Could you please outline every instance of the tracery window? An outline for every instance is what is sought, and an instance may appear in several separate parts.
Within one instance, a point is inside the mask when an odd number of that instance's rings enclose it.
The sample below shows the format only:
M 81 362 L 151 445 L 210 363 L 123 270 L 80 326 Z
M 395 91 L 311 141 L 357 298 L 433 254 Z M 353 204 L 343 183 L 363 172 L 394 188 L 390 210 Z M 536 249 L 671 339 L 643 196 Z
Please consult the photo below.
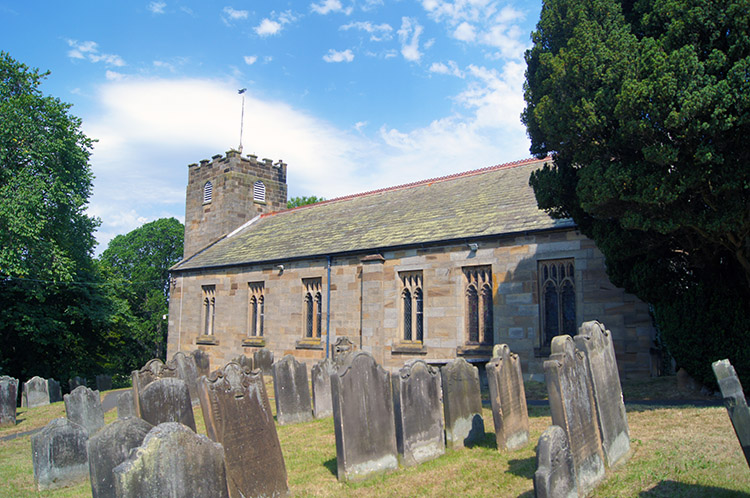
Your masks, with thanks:
M 323 318 L 322 307 L 321 278 L 310 278 L 308 279 L 303 279 L 304 297 L 304 337 L 314 339 L 320 339 L 322 332 L 322 324 Z
M 491 266 L 463 267 L 464 277 L 465 299 L 465 320 L 466 340 L 467 344 L 484 345 L 493 345 L 494 337 L 493 298 L 492 277 Z
M 264 290 L 264 282 L 248 282 L 249 300 L 248 327 L 248 336 L 253 337 L 262 337 L 264 334 L 264 309 L 265 305 Z
M 551 345 L 552 338 L 558 335 L 576 335 L 576 306 L 575 283 L 575 270 L 573 258 L 572 259 L 558 260 L 538 261 L 540 298 L 541 332 L 540 342 L 542 347 Z
M 423 282 L 422 271 L 408 271 L 398 273 L 402 286 L 400 311 L 401 309 L 401 321 L 400 325 L 402 330 L 401 338 L 405 341 L 415 341 L 422 342 L 424 339 L 424 319 L 423 296 Z
M 203 335 L 214 335 L 215 310 L 215 285 L 208 285 L 206 286 L 202 286 L 203 296 Z

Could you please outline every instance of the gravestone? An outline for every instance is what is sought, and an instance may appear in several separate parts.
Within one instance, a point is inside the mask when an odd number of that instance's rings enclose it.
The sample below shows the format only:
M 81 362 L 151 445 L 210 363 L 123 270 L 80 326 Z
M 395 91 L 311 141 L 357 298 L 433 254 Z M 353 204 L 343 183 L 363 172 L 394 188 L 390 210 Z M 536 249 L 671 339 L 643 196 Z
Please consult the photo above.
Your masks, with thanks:
M 116 498 L 113 469 L 118 465 L 126 460 L 129 455 L 131 449 L 138 447 L 142 444 L 143 440 L 153 426 L 147 422 L 137 417 L 129 417 L 116 420 L 102 429 L 88 440 L 87 447 L 89 458 L 89 473 L 92 490 L 92 498 Z
M 171 366 L 165 364 L 159 359 L 151 359 L 140 370 L 134 371 L 131 374 L 134 406 L 137 416 L 141 417 L 140 402 L 141 393 L 147 385 L 156 380 L 162 378 L 178 378 L 177 370 Z
M 441 378 L 439 370 L 426 364 L 423 360 L 417 360 L 404 366 L 392 378 L 393 400 L 397 448 L 401 463 L 406 466 L 413 466 L 435 458 L 445 453 L 445 447 L 441 385 Z
M 96 376 L 96 386 L 97 390 L 101 393 L 101 392 L 108 391 L 112 389 L 112 376 L 105 374 L 101 374 Z
M 0 376 L 0 427 L 7 426 L 15 426 L 16 422 L 16 412 L 18 392 L 18 379 L 7 376 Z
M 244 369 L 250 370 L 254 370 L 253 358 L 243 354 L 238 356 L 231 360 L 232 361 L 240 365 Z
M 155 426 L 167 422 L 178 422 L 187 426 L 196 432 L 196 426 L 188 388 L 185 382 L 177 378 L 162 378 L 148 384 L 144 389 L 140 397 L 140 407 L 141 413 L 140 417 Z
M 87 384 L 87 379 L 83 378 L 79 376 L 76 376 L 68 380 L 69 384 L 69 388 L 70 392 L 74 391 L 77 387 L 82 386 L 86 386 Z
M 604 460 L 596 412 L 590 380 L 588 362 L 585 353 L 575 348 L 574 340 L 568 335 L 553 337 L 550 358 L 544 362 L 545 377 L 549 399 L 552 423 L 562 428 L 566 433 L 573 457 L 578 490 L 583 495 L 587 494 L 604 478 Z
M 101 404 L 100 394 L 99 391 L 93 391 L 87 387 L 83 386 L 79 386 L 69 394 L 64 395 L 64 401 L 67 419 L 81 426 L 88 432 L 89 436 L 93 436 L 96 432 L 104 426 L 104 413 Z
M 60 383 L 51 378 L 47 380 L 49 396 L 50 403 L 53 403 L 63 401 Z
M 467 362 L 461 357 L 441 367 L 442 386 L 445 420 L 446 446 L 453 449 L 459 449 L 480 441 L 484 436 L 484 425 L 482 414 L 481 396 L 478 369 Z
M 332 358 L 336 367 L 338 368 L 344 364 L 347 356 L 355 351 L 355 344 L 347 337 L 338 337 L 334 344 L 331 347 Z
M 745 456 L 748 465 L 750 465 L 750 411 L 739 379 L 736 374 L 735 370 L 728 359 L 715 361 L 712 365 L 713 370 L 721 391 L 727 411 Z
M 50 405 L 50 398 L 47 381 L 41 377 L 35 376 L 23 384 L 23 405 L 30 409 L 42 406 Z
M 137 417 L 135 410 L 133 395 L 132 389 L 129 389 L 119 394 L 117 401 L 117 412 L 118 418 L 133 417 Z
M 201 381 L 201 404 L 208 435 L 215 441 L 223 445 L 228 485 L 231 496 L 285 496 L 289 494 L 285 464 L 263 378 L 261 371 L 247 369 L 231 361 L 224 368 L 213 372 Z
M 270 376 L 272 375 L 272 366 L 274 362 L 274 353 L 269 349 L 265 348 L 261 348 L 254 352 L 253 361 L 254 368 L 262 371 L 263 375 Z
M 349 355 L 345 363 L 331 377 L 331 386 L 337 458 L 337 476 L 340 481 L 360 480 L 370 476 L 398 468 L 398 464 L 390 373 L 377 364 L 370 353 L 361 351 Z
M 312 385 L 313 411 L 316 419 L 324 418 L 332 415 L 331 385 L 330 376 L 337 370 L 329 357 L 315 364 L 311 369 Z
M 177 371 L 178 377 L 186 383 L 190 394 L 191 402 L 194 406 L 199 405 L 198 384 L 198 370 L 194 359 L 192 355 L 185 354 L 184 352 L 178 351 L 173 356 L 169 363 L 169 365 Z
M 552 425 L 547 428 L 540 437 L 537 448 L 537 469 L 534 475 L 533 483 L 536 498 L 577 498 L 578 494 L 576 486 L 576 480 L 571 449 L 565 432 L 560 426 Z
M 89 472 L 86 443 L 88 439 L 88 433 L 84 428 L 64 418 L 58 418 L 51 421 L 39 432 L 31 436 L 32 457 L 34 476 L 38 490 L 44 490 L 64 487 L 82 482 L 88 478 Z
M 501 344 L 493 347 L 493 358 L 485 367 L 487 375 L 497 446 L 499 450 L 515 450 L 527 444 L 529 437 L 529 422 L 520 357 L 511 351 L 507 345 Z
M 195 362 L 199 378 L 204 375 L 207 376 L 210 374 L 210 363 L 209 356 L 204 352 L 196 348 L 191 354 Z
M 113 469 L 116 493 L 117 498 L 229 498 L 224 461 L 224 452 L 222 446 L 178 423 L 168 422 L 155 427 L 148 433 L 139 447 L 131 451 L 129 458 Z
M 586 354 L 589 368 L 592 391 L 594 398 L 602 445 L 606 465 L 611 467 L 627 455 L 630 449 L 629 429 L 612 338 L 610 331 L 605 329 L 604 325 L 597 321 L 590 321 L 582 324 L 574 340 L 576 347 Z
M 279 425 L 286 425 L 312 421 L 311 401 L 306 366 L 295 359 L 293 355 L 289 354 L 284 356 L 281 360 L 273 364 L 274 389 L 277 419 Z

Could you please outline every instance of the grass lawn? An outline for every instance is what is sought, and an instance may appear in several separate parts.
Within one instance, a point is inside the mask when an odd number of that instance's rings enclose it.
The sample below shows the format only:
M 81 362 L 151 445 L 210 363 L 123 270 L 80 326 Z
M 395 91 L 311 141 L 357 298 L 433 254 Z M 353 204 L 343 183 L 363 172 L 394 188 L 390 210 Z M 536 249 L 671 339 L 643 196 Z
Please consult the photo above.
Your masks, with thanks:
M 531 441 L 524 449 L 510 453 L 499 453 L 495 446 L 491 410 L 484 408 L 486 437 L 478 446 L 458 451 L 449 451 L 446 455 L 417 467 L 404 469 L 357 484 L 340 484 L 336 478 L 336 454 L 333 422 L 331 418 L 290 426 L 279 426 L 278 430 L 286 463 L 290 488 L 294 496 L 347 497 L 398 497 L 402 496 L 449 497 L 456 496 L 533 497 L 532 477 L 536 467 L 535 454 L 536 442 L 543 431 L 551 422 L 548 408 L 530 407 Z M 721 407 L 704 408 L 628 405 L 632 452 L 627 463 L 607 472 L 607 480 L 592 493 L 596 497 L 721 497 L 750 496 L 750 472 L 725 410 Z M 35 492 L 29 435 L 0 443 L 0 497 L 91 497 L 91 491 L 88 483 L 69 488 L 42 493 Z M 62 402 L 30 410 L 20 408 L 16 427 L 0 429 L 0 437 L 44 426 L 49 420 L 65 415 Z M 195 412 L 199 432 L 206 434 L 200 407 Z M 116 416 L 116 410 L 106 413 L 106 421 L 111 422 Z M 272 399 L 273 389 L 269 383 L 268 392 Z

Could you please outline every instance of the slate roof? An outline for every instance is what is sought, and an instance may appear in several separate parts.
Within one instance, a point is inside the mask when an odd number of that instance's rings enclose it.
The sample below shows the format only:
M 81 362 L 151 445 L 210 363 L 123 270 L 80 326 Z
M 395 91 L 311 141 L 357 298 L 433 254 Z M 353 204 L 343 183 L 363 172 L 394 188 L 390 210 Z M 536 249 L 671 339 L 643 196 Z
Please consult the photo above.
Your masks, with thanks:
M 361 252 L 371 254 L 385 249 L 480 238 L 488 236 L 575 227 L 571 219 L 556 220 L 537 208 L 533 191 L 528 184 L 529 174 L 550 160 L 531 159 L 331 200 L 316 204 L 263 215 L 174 266 L 173 271 L 278 261 Z

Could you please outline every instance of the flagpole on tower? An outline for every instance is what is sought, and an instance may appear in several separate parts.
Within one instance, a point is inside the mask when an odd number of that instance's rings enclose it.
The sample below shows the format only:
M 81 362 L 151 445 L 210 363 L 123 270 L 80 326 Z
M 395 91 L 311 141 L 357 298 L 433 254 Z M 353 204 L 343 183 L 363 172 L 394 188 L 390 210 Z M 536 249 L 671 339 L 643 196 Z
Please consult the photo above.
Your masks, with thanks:
M 245 91 L 246 93 L 246 88 L 238 89 L 238 93 L 243 96 L 242 97 L 242 104 L 241 119 L 240 136 L 239 151 L 241 155 L 243 149 L 242 142 L 243 135 L 244 119 L 244 101 L 245 103 L 244 95 Z

